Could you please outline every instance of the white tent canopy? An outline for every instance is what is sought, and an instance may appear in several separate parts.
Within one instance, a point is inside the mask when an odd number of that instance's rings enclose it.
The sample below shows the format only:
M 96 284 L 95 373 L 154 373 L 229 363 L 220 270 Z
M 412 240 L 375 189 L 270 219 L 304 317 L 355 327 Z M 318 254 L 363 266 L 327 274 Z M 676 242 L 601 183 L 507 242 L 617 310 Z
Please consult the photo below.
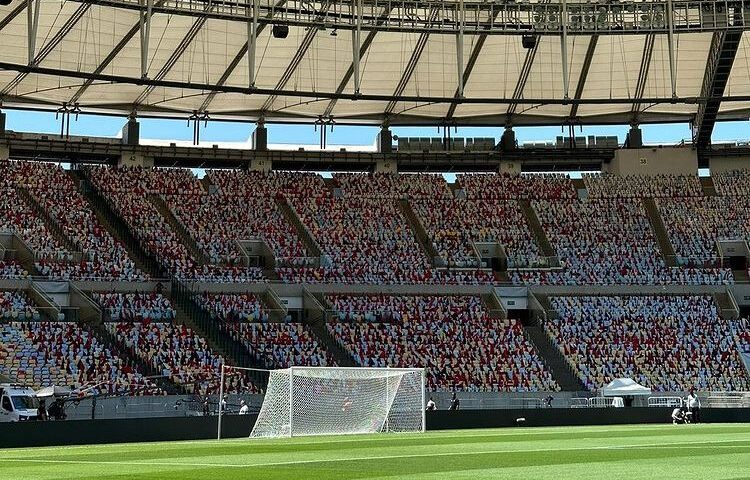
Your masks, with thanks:
M 48 386 L 36 392 L 36 396 L 39 398 L 55 397 L 64 396 L 69 396 L 72 391 L 70 388 L 62 386 Z
M 651 389 L 641 385 L 632 379 L 628 378 L 618 378 L 609 383 L 606 387 L 602 388 L 601 392 L 602 396 L 637 396 L 650 395 L 652 394 Z

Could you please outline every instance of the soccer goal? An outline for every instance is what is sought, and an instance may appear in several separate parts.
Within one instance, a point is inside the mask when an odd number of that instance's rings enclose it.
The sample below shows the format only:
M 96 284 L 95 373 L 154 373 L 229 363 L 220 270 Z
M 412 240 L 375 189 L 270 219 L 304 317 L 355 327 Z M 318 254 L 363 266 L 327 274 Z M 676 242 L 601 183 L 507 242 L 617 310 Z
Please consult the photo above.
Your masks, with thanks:
M 385 432 L 423 432 L 425 428 L 424 398 L 425 374 L 422 369 L 337 367 L 292 367 L 285 369 L 271 371 L 262 406 L 250 437 L 283 437 L 340 434 L 359 434 Z

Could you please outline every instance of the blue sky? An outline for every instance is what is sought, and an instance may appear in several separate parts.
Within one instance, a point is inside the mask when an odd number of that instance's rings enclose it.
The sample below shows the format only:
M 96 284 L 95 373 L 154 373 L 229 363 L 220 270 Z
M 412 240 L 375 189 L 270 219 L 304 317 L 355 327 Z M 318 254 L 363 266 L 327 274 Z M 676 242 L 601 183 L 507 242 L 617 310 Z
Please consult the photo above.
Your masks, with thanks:
M 6 128 L 15 131 L 60 134 L 60 121 L 55 119 L 55 113 L 28 112 L 5 110 L 7 114 Z M 172 140 L 192 140 L 192 126 L 188 127 L 186 120 L 159 120 L 141 119 L 141 138 Z M 75 135 L 116 136 L 125 122 L 124 118 L 90 115 L 81 115 L 78 120 L 71 122 L 70 132 Z M 209 142 L 226 141 L 237 142 L 246 140 L 254 128 L 252 124 L 210 121 L 205 129 L 201 124 L 201 139 Z M 318 144 L 319 138 L 312 125 L 269 125 L 269 143 Z M 689 126 L 685 124 L 643 125 L 644 142 L 651 144 L 675 144 L 691 136 Z M 372 145 L 379 130 L 375 127 L 351 127 L 337 126 L 328 136 L 328 143 L 340 145 Z M 713 136 L 714 142 L 721 141 L 750 139 L 749 122 L 718 123 Z M 568 134 L 566 130 L 555 127 L 516 128 L 518 142 L 554 140 L 556 136 Z M 628 130 L 628 126 L 587 127 L 581 132 L 576 128 L 576 135 L 617 135 L 622 143 Z M 466 137 L 499 137 L 502 129 L 478 128 L 461 128 L 453 136 Z M 405 136 L 440 136 L 438 129 L 433 128 L 393 128 L 394 134 Z

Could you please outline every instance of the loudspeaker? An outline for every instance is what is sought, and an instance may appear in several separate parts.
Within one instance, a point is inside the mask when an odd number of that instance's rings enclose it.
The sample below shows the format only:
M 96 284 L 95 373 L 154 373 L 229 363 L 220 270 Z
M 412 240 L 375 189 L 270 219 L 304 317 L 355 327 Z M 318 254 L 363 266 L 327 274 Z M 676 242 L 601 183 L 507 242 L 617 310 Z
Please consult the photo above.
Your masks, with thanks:
M 6 6 L 11 4 L 12 0 L 0 0 L 0 6 Z
M 5 132 L 6 117 L 6 113 L 0 112 L 0 137 L 4 136 Z
M 626 142 L 627 148 L 643 148 L 642 132 L 640 128 L 636 127 L 632 127 L 628 133 L 626 138 Z
M 533 35 L 523 35 L 522 38 L 522 44 L 523 48 L 527 49 L 531 49 L 535 48 L 537 41 L 537 37 Z
M 500 144 L 500 149 L 503 151 L 510 151 L 515 150 L 516 146 L 516 140 L 514 131 L 510 129 L 506 129 L 503 133 L 501 137 Z
M 125 145 L 139 145 L 139 136 L 140 132 L 139 123 L 135 120 L 129 120 L 123 128 L 122 133 L 122 143 Z
M 272 30 L 272 34 L 274 38 L 283 39 L 287 38 L 289 31 L 289 27 L 286 25 L 273 25 Z

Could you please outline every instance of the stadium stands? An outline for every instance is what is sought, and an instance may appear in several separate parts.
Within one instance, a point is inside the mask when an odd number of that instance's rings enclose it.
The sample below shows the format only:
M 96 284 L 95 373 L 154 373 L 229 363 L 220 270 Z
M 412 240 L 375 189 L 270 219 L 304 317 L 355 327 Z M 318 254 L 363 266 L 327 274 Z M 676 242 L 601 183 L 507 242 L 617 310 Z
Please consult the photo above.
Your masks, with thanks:
M 622 176 L 610 174 L 588 174 L 583 174 L 583 179 L 589 198 L 626 198 L 663 197 L 670 198 L 703 196 L 703 191 L 697 176 L 670 175 L 655 175 L 651 176 L 639 175 Z
M 31 322 L 12 322 L 0 326 L 0 371 L 19 382 L 30 384 L 37 388 L 54 385 L 69 386 L 89 393 L 126 393 L 130 395 L 154 395 L 164 393 L 134 367 L 116 355 L 87 329 L 74 323 L 66 322 L 45 323 Z
M 21 291 L 0 291 L 0 318 L 4 321 L 31 320 L 36 321 L 40 320 L 40 313 L 25 293 Z
M 30 197 L 60 230 L 62 235 L 83 255 L 80 261 L 74 261 L 41 225 L 42 220 L 30 210 L 30 205 L 20 202 L 15 191 L 4 202 L 6 216 L 10 209 L 14 215 L 14 228 L 37 254 L 36 268 L 41 275 L 55 279 L 126 280 L 141 280 L 147 277 L 135 267 L 124 248 L 100 223 L 82 195 L 77 190 L 72 178 L 58 165 L 39 162 L 0 162 L 0 175 L 6 179 L 6 189 L 10 187 L 26 189 Z M 38 235 L 44 235 L 46 239 L 39 239 Z
M 142 321 L 144 322 L 110 322 L 106 324 L 107 330 L 122 344 L 135 350 L 139 357 L 176 383 L 183 386 L 186 390 L 200 395 L 215 394 L 219 391 L 221 366 L 225 361 L 223 357 L 214 353 L 205 339 L 183 325 L 174 325 L 166 323 Z M 230 376 L 224 389 L 228 393 L 253 393 L 259 390 L 243 376 Z
M 250 294 L 204 294 L 196 297 L 197 301 L 220 322 L 223 329 L 244 345 L 257 362 L 269 368 L 286 368 L 290 366 L 332 366 L 336 364 L 323 346 L 313 336 L 308 328 L 298 323 L 268 323 L 269 315 L 264 310 L 257 296 Z
M 544 199 L 532 202 L 542 224 L 563 265 L 563 269 L 559 271 L 527 271 L 514 274 L 514 283 L 543 283 L 573 285 L 578 284 L 657 284 L 674 283 L 695 285 L 704 284 L 728 284 L 733 282 L 731 271 L 723 269 L 681 268 L 668 268 L 659 250 L 643 206 L 639 201 L 631 199 L 608 199 L 577 200 L 553 202 Z
M 480 263 L 475 243 L 499 243 L 507 254 L 509 276 L 515 285 L 685 285 L 733 285 L 732 271 L 719 265 L 716 240 L 750 239 L 747 170 L 715 174 L 716 196 L 704 196 L 699 177 L 584 175 L 585 196 L 566 175 L 459 174 L 453 190 L 439 174 L 334 174 L 331 179 L 307 173 L 209 170 L 201 181 L 188 169 L 85 167 L 86 175 L 137 239 L 143 252 L 155 256 L 172 278 L 194 282 L 234 284 L 268 282 L 365 285 L 446 285 L 444 294 L 431 296 L 343 294 L 325 296 L 335 313 L 326 330 L 356 363 L 366 366 L 428 366 L 430 389 L 523 392 L 559 388 L 519 322 L 492 317 L 477 296 L 453 296 L 453 285 L 495 285 L 502 278 Z M 689 388 L 736 390 L 750 385 L 735 351 L 749 348 L 747 329 L 722 323 L 710 298 L 686 297 L 559 297 L 552 300 L 561 317 L 545 325 L 587 387 L 595 390 L 615 376 L 629 375 L 661 390 Z M 279 369 L 292 365 L 335 365 L 340 351 L 300 322 L 271 322 L 278 318 L 256 295 L 245 293 L 201 293 L 199 284 L 187 295 L 217 323 L 200 334 L 185 326 L 166 295 L 142 291 L 121 292 L 87 285 L 117 343 L 188 391 L 203 394 L 218 392 L 218 371 L 225 359 L 211 346 L 216 332 L 248 351 L 257 364 Z M 53 163 L 0 161 L 0 231 L 15 233 L 33 254 L 34 273 L 11 254 L 0 260 L 0 278 L 13 282 L 37 274 L 52 280 L 148 281 L 120 242 L 109 233 L 70 175 Z M 0 292 L 0 319 L 13 323 L 3 326 L 3 362 L 22 378 L 87 385 L 109 378 L 102 392 L 125 388 L 137 394 L 162 392 L 82 326 L 72 323 L 42 324 L 40 310 L 29 301 L 20 282 Z M 667 267 L 643 200 L 654 198 L 679 267 Z M 261 239 L 274 257 L 275 269 L 250 266 L 241 242 Z M 248 377 L 231 377 L 228 392 L 260 391 Z M 18 360 L 30 351 L 41 352 L 33 358 L 55 358 L 58 370 Z M 561 268 L 549 268 L 545 256 L 550 248 L 560 258 Z M 661 364 L 653 359 L 668 352 L 675 358 Z
M 424 366 L 428 371 L 427 381 L 430 390 L 499 391 L 520 391 L 557 390 L 557 385 L 523 333 L 523 327 L 516 320 L 498 320 L 489 316 L 478 297 L 436 296 L 399 296 L 369 295 L 365 296 L 331 296 L 327 298 L 337 316 L 327 325 L 330 332 L 361 366 L 386 367 L 401 367 Z
M 746 391 L 750 386 L 749 374 L 737 354 L 730 323 L 720 318 L 712 298 L 703 296 L 631 296 L 627 297 L 553 297 L 550 302 L 560 317 L 549 319 L 546 325 L 548 332 L 589 389 L 599 389 L 616 378 L 629 377 L 646 386 L 658 391 L 687 391 L 691 388 L 715 391 Z

